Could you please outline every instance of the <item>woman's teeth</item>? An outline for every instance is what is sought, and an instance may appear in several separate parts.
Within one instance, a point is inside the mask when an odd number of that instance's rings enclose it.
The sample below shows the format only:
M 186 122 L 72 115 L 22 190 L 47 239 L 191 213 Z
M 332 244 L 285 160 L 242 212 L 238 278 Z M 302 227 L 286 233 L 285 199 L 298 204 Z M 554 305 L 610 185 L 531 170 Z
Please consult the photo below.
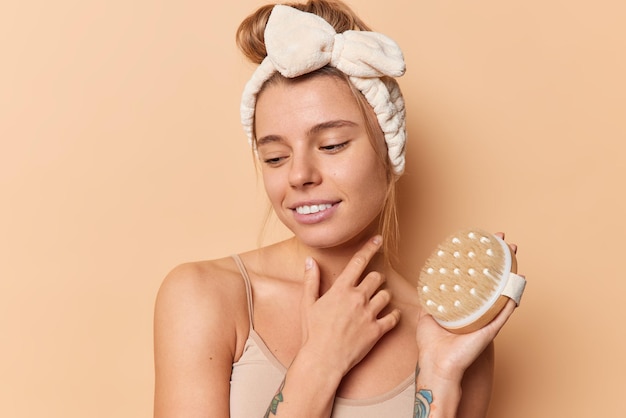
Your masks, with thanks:
M 299 214 L 307 214 L 316 213 L 330 208 L 333 206 L 330 204 L 319 204 L 321 205 L 301 206 L 300 206 L 296 208 L 296 212 Z

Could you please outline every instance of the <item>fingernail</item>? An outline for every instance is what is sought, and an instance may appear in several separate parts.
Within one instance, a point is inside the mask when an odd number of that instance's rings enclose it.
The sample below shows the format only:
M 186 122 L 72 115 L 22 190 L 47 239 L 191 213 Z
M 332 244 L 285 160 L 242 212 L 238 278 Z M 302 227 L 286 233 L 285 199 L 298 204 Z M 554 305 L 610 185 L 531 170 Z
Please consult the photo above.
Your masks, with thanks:
M 309 255 L 305 260 L 305 271 L 308 270 L 310 270 L 313 266 L 313 260 Z
M 377 245 L 381 244 L 382 242 L 382 236 L 378 235 L 377 235 L 373 238 L 372 242 Z

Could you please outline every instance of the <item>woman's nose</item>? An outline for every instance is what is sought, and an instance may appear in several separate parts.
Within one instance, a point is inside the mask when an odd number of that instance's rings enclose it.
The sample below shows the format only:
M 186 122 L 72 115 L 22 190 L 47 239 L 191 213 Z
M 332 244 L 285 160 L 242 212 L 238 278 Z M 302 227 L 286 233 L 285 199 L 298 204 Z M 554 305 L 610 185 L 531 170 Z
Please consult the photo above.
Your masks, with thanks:
M 292 156 L 289 174 L 289 182 L 291 187 L 296 188 L 318 184 L 321 180 L 321 174 L 314 157 L 308 154 L 298 155 L 299 156 L 294 155 Z

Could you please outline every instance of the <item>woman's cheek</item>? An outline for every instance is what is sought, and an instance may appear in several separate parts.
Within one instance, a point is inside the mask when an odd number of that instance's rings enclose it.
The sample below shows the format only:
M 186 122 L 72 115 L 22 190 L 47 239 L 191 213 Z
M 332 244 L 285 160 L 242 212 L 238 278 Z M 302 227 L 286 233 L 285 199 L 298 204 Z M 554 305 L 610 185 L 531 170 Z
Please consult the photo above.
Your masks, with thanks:
M 280 185 L 281 183 L 277 176 L 268 174 L 263 176 L 266 193 L 273 207 L 280 205 L 281 195 L 284 194 Z

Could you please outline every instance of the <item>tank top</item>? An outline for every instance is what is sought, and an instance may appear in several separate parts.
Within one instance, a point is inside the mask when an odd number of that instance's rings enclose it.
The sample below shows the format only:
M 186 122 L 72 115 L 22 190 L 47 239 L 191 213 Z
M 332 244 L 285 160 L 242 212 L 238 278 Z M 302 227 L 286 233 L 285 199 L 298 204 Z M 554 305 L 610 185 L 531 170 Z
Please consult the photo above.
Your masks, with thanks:
M 232 255 L 245 283 L 249 318 L 250 331 L 241 356 L 239 360 L 233 364 L 232 368 L 230 386 L 230 418 L 249 418 L 262 417 L 265 413 L 278 388 L 284 379 L 287 370 L 272 353 L 254 329 L 253 324 L 253 306 L 252 291 L 249 277 L 244 265 L 238 255 Z M 412 417 L 415 399 L 415 375 L 408 377 L 395 388 L 386 393 L 375 397 L 363 399 L 348 399 L 336 396 L 331 418 L 378 418 L 382 417 L 407 418 Z

